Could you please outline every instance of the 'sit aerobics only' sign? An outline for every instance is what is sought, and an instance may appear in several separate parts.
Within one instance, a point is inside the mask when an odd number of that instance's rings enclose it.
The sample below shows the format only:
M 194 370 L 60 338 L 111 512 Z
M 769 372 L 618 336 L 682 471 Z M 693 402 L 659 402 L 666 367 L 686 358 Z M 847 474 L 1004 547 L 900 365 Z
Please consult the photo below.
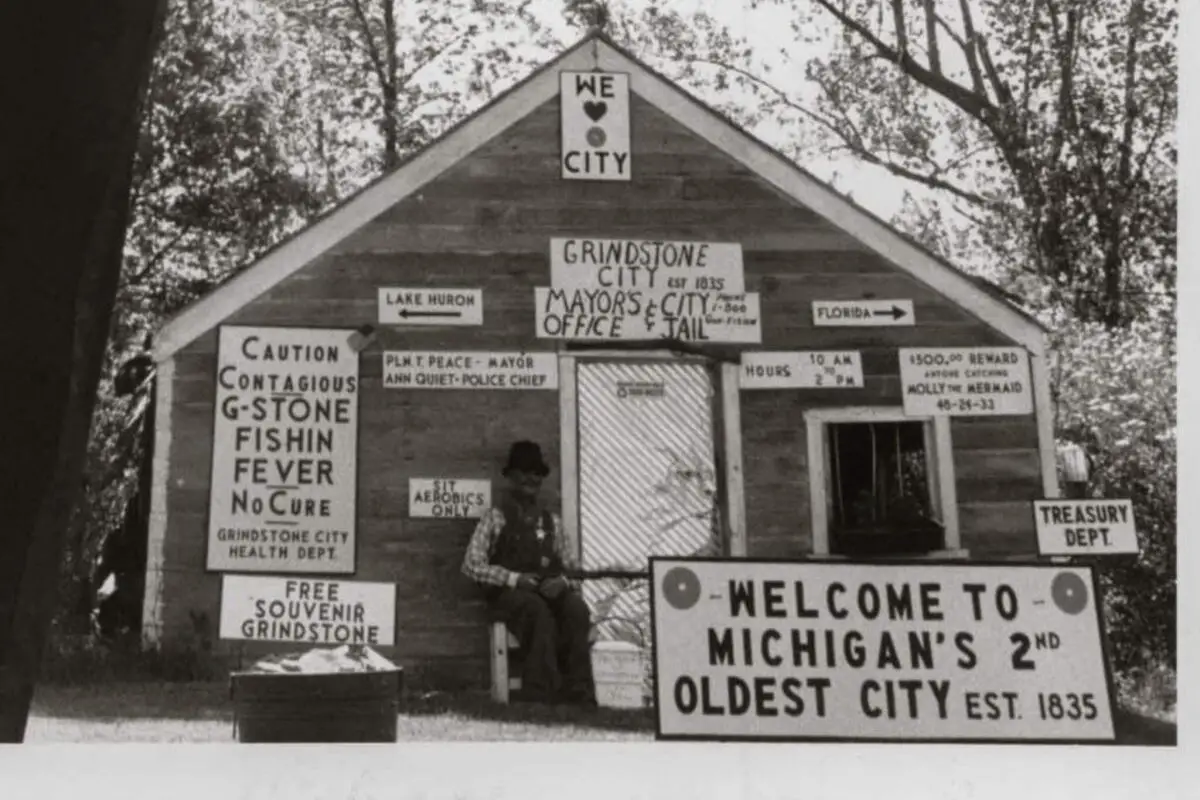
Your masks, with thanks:
M 219 337 L 207 565 L 213 571 L 308 573 L 354 573 L 356 462 L 359 358 L 347 343 L 351 330 L 221 327 Z
M 658 737 L 678 739 L 805 739 L 965 741 L 1111 741 L 1114 737 L 1108 677 L 1102 649 L 1094 579 L 1090 568 L 1049 565 L 885 564 L 760 562 L 741 560 L 651 559 Z

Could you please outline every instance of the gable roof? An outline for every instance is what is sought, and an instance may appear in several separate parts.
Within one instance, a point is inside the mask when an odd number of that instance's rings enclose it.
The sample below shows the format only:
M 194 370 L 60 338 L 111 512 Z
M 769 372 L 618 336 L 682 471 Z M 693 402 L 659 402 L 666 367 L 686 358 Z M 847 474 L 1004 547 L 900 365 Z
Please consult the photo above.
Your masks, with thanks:
M 153 351 L 157 362 L 168 358 L 288 277 L 308 265 L 384 211 L 416 191 L 559 93 L 558 72 L 599 70 L 629 73 L 629 89 L 783 193 L 851 236 L 884 259 L 936 290 L 988 325 L 1037 354 L 1044 352 L 1044 327 L 990 283 L 963 272 L 840 193 L 645 64 L 601 32 L 593 32 L 449 130 L 444 135 L 268 251 L 260 259 L 175 315 L 161 328 Z

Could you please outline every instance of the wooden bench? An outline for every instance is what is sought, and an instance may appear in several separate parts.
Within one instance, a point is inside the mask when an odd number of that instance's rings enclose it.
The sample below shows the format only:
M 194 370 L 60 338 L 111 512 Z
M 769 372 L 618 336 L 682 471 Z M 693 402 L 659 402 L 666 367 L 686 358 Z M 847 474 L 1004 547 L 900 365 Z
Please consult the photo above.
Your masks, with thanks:
M 489 636 L 490 640 L 489 659 L 491 682 L 491 696 L 494 701 L 504 704 L 508 703 L 511 692 L 521 689 L 519 649 L 519 641 L 508 629 L 505 621 L 492 619 L 489 623 Z

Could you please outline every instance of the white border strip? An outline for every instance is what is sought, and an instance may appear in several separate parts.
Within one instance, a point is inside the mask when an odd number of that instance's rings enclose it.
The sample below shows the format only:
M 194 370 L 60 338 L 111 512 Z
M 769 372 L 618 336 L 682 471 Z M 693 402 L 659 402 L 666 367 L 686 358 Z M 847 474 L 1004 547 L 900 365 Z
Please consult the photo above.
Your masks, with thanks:
M 1044 496 L 1048 499 L 1058 498 L 1061 494 L 1058 481 L 1055 436 L 1054 431 L 1054 411 L 1049 369 L 1047 364 L 1048 354 L 1038 354 L 1030 353 L 1030 364 L 1038 438 Z
M 559 441 L 562 523 L 564 540 L 577 564 L 582 567 L 582 553 L 579 520 L 579 492 L 576 359 L 572 354 L 560 353 L 558 357 L 558 370 L 560 413 L 560 437 Z
M 160 643 L 162 632 L 163 569 L 165 564 L 165 543 L 168 525 L 167 512 L 167 498 L 173 417 L 175 412 L 173 404 L 173 385 L 176 360 L 169 358 L 157 364 L 155 380 L 155 427 L 153 439 L 152 473 L 142 618 L 142 641 L 145 646 L 153 647 Z
M 740 364 L 722 363 L 720 371 L 721 391 L 722 400 L 721 405 L 724 458 L 726 513 L 729 528 L 728 557 L 743 558 L 748 555 L 745 502 L 740 401 Z

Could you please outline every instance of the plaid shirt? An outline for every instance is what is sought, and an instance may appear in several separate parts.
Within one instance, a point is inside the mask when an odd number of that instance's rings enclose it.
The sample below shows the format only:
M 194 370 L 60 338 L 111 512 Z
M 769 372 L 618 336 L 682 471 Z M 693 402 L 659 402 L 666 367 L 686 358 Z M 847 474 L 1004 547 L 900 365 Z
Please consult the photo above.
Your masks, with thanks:
M 479 521 L 469 543 L 462 566 L 462 572 L 477 583 L 493 586 L 515 588 L 519 574 L 500 566 L 489 563 L 499 534 L 503 530 L 505 519 L 502 511 L 496 507 L 487 510 Z M 562 525 L 560 515 L 551 513 L 553 530 L 548 532 L 553 540 L 555 551 L 562 560 L 565 568 L 569 569 L 573 568 L 573 559 L 563 546 L 563 537 L 559 535 Z

